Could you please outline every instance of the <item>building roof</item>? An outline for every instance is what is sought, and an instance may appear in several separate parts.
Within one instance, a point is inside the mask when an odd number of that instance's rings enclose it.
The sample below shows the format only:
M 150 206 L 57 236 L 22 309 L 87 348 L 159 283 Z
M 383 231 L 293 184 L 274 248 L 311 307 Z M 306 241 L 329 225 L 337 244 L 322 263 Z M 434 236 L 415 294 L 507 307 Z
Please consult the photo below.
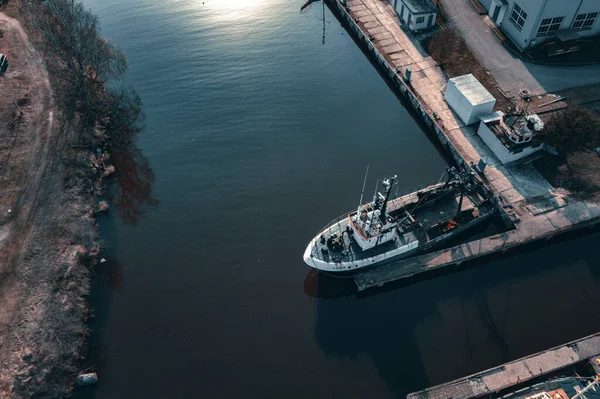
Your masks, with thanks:
M 488 114 L 482 115 L 479 117 L 481 121 L 487 124 L 488 123 L 496 121 L 502 119 L 505 114 L 501 111 L 495 111 L 495 112 Z
M 465 98 L 473 105 L 485 104 L 494 101 L 495 103 L 495 99 L 479 81 L 471 74 L 468 74 L 453 78 L 448 81 L 452 82 Z
M 411 12 L 413 14 L 426 14 L 433 13 L 437 12 L 437 7 L 433 4 L 432 0 L 401 0 L 404 4 Z

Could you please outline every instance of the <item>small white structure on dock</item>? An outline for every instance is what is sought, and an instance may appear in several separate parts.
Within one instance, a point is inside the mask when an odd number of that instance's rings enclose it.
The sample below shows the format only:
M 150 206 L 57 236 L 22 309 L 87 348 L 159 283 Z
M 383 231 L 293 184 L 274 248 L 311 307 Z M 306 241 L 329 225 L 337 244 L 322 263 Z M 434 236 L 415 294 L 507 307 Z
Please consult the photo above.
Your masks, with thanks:
M 435 26 L 436 21 L 436 17 L 438 10 L 431 0 L 389 0 L 394 7 L 401 21 L 407 25 L 411 31 L 416 31 Z
M 478 80 L 472 74 L 469 74 L 449 79 L 445 93 L 445 99 L 448 104 L 458 115 L 465 124 L 469 125 L 478 121 L 480 116 L 486 115 L 491 113 L 495 104 L 496 100 Z
M 544 144 L 536 139 L 537 134 L 543 127 L 543 123 L 539 117 L 535 114 L 527 115 L 512 115 L 505 118 L 504 112 L 498 111 L 481 117 L 480 118 L 481 122 L 477 133 L 503 164 L 513 162 L 528 156 L 542 149 Z

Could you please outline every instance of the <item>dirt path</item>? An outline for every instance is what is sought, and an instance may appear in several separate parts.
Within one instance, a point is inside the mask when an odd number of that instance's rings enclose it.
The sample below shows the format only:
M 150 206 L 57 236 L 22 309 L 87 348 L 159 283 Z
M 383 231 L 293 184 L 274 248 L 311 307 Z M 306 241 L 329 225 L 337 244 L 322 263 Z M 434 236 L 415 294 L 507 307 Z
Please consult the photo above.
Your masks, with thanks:
M 0 117 L 3 122 L 0 126 L 0 304 L 0 398 L 29 397 L 35 393 L 54 397 L 68 388 L 74 362 L 81 355 L 87 309 L 84 298 L 89 289 L 89 268 L 82 264 L 83 255 L 87 254 L 96 239 L 89 195 L 82 195 L 86 186 L 85 179 L 73 171 L 72 165 L 66 165 L 64 139 L 67 128 L 61 120 L 61 113 L 54 99 L 49 77 L 40 55 L 31 44 L 27 33 L 18 21 L 0 12 L 0 28 L 5 32 L 0 41 L 0 51 L 8 56 L 9 68 L 4 77 L 0 77 Z

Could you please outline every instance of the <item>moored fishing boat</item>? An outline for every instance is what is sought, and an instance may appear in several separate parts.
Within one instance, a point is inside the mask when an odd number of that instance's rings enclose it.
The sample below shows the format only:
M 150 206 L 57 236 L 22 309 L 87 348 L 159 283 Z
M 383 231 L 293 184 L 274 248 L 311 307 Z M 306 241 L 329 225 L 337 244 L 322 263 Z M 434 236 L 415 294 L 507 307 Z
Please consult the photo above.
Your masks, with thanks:
M 452 238 L 461 233 L 473 228 L 489 218 L 496 210 L 497 198 L 488 190 L 471 170 L 464 168 L 460 170 L 448 168 L 446 181 L 412 193 L 391 198 L 392 189 L 396 182 L 396 176 L 383 180 L 384 193 L 376 191 L 371 202 L 359 205 L 356 211 L 343 215 L 331 223 L 316 235 L 306 248 L 303 258 L 306 264 L 318 270 L 329 272 L 350 272 L 391 262 L 440 248 Z

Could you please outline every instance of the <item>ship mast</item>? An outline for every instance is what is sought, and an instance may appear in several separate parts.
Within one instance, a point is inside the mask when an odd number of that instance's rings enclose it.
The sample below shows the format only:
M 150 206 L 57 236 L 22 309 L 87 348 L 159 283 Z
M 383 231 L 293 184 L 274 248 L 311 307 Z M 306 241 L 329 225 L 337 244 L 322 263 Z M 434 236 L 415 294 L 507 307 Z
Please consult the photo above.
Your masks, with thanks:
M 322 34 L 322 44 L 325 45 L 326 33 L 326 29 L 325 8 L 325 4 L 324 0 L 309 0 L 307 2 L 302 5 L 300 11 L 302 12 L 307 9 L 310 5 L 318 1 L 320 1 L 323 3 L 322 6 L 322 23 L 323 27 Z
M 381 209 L 380 220 L 384 225 L 386 222 L 386 213 L 387 203 L 388 203 L 392 188 L 397 178 L 396 174 L 392 177 L 387 179 L 385 179 L 383 183 L 386 188 L 386 195 Z
M 377 202 L 377 195 L 378 181 L 377 179 L 373 199 L 373 204 L 371 207 L 371 214 L 368 225 L 368 229 L 364 229 L 369 233 L 371 229 L 374 216 L 376 208 Z

